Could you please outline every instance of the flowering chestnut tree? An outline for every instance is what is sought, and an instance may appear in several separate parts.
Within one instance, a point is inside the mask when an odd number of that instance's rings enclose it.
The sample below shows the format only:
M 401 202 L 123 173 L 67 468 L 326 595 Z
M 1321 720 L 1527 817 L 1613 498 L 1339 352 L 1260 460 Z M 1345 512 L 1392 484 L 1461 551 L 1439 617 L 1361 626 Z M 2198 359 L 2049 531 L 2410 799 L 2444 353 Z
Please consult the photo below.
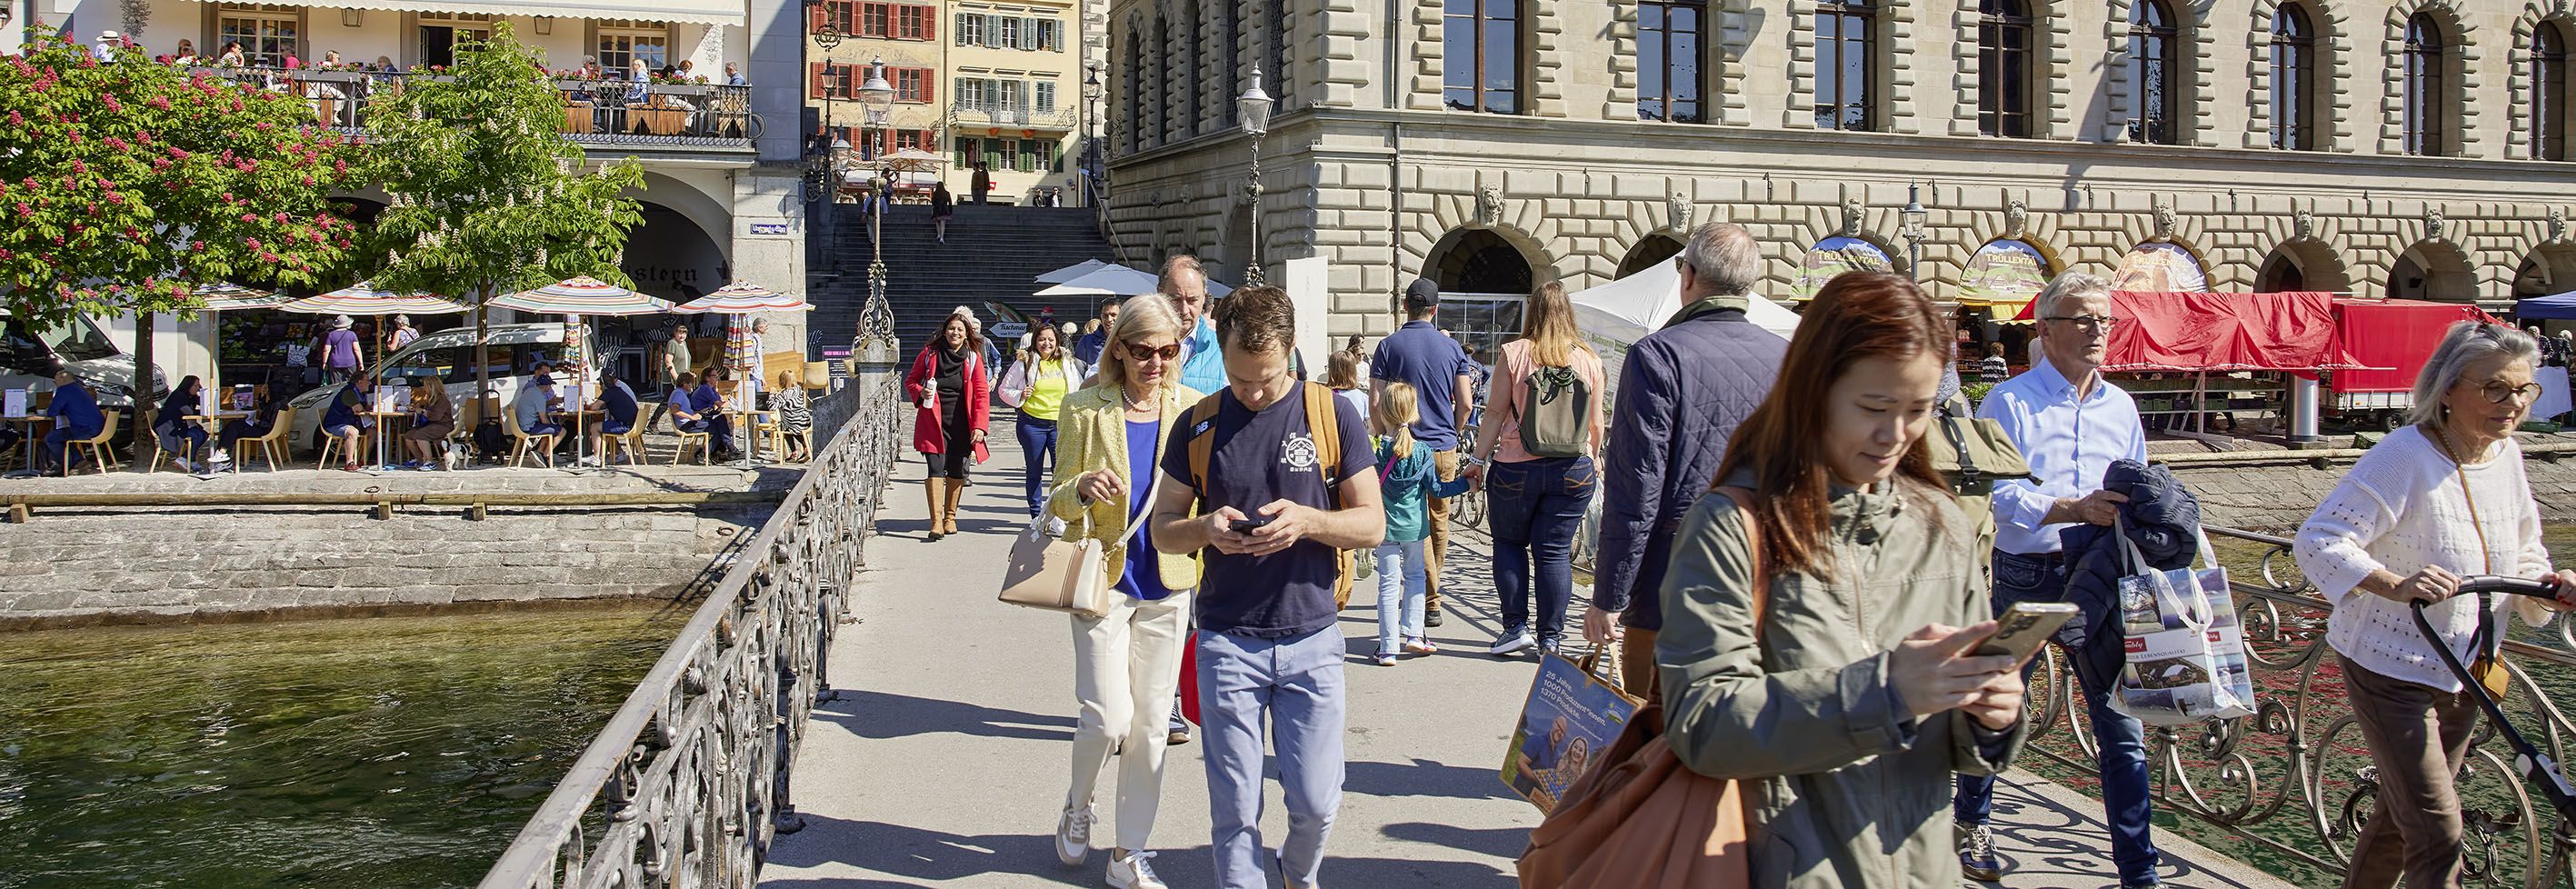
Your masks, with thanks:
M 345 137 L 319 128 L 314 107 L 303 98 L 157 64 L 131 48 L 101 62 L 64 32 L 34 30 L 22 54 L 0 57 L 0 218 L 0 308 L 19 318 L 56 322 L 76 313 L 104 316 L 138 314 L 136 407 L 149 410 L 152 312 L 186 309 L 197 286 L 222 281 L 294 286 L 314 284 L 338 269 L 354 249 L 357 231 L 326 200 L 333 189 L 347 185 L 363 164 L 361 150 Z

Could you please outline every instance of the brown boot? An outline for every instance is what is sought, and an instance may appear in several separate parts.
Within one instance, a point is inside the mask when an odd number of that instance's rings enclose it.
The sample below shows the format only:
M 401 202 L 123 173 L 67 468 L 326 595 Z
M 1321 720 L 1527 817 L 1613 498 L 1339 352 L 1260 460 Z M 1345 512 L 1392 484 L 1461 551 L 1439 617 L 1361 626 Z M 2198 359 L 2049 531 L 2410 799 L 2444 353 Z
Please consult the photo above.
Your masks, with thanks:
M 948 480 L 940 476 L 932 475 L 925 480 L 926 499 L 928 510 L 927 515 L 929 520 L 927 540 L 937 541 L 942 535 L 942 525 L 940 520 L 943 491 L 948 489 Z
M 946 534 L 954 535 L 958 533 L 956 518 L 958 508 L 964 486 L 953 481 L 945 489 L 943 500 L 942 525 Z

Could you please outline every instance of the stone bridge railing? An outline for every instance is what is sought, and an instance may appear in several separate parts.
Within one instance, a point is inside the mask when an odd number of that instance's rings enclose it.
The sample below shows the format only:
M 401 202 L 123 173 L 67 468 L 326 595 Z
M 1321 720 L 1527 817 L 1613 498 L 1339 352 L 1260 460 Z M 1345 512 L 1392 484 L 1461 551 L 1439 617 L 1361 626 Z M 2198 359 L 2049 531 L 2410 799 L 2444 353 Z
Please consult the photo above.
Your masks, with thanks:
M 827 440 L 818 443 L 811 466 L 736 558 L 703 605 L 482 880 L 483 889 L 601 889 L 651 886 L 752 887 L 774 835 L 803 827 L 790 798 L 791 771 L 813 703 L 827 698 L 825 657 L 863 559 L 863 548 L 898 451 L 896 382 L 887 371 L 866 372 L 836 395 L 847 399 Z
M 2268 860 L 2255 863 L 2342 874 L 2356 837 L 2376 801 L 2375 770 L 2353 718 L 2338 665 L 2325 641 L 2329 604 L 2296 571 L 2283 538 L 2212 527 L 2207 530 L 2231 566 L 2230 578 L 2250 652 L 2259 712 L 2243 719 L 2150 730 L 2147 737 L 2156 807 L 2221 829 L 2246 841 L 2239 854 Z M 2575 886 L 2576 846 L 2566 825 L 2511 769 L 2512 750 L 2483 723 L 2474 738 L 2460 789 L 2467 828 L 2466 885 L 2534 888 Z M 2552 696 L 2576 681 L 2576 622 L 2558 620 L 2548 632 L 2519 627 L 2506 647 L 2514 691 L 2503 705 L 2520 730 L 2562 764 L 2575 728 Z M 2074 776 L 2092 776 L 2095 749 L 2064 657 L 2053 650 L 2045 669 L 2033 677 L 2034 751 Z

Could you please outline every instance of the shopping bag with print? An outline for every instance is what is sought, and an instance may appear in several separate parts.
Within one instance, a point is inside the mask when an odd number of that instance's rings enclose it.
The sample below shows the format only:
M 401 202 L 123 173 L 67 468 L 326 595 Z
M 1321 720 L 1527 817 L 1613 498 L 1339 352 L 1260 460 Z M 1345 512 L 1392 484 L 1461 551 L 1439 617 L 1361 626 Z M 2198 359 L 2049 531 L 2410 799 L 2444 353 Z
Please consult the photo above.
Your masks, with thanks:
M 1568 787 L 1608 750 L 1643 702 L 1622 692 L 1616 683 L 1594 673 L 1600 654 L 1586 654 L 1580 663 L 1550 651 L 1539 668 L 1507 752 L 1500 779 L 1544 812 L 1552 811 Z
M 2216 567 L 2152 570 L 2121 528 L 2118 535 L 2130 572 L 2118 581 L 2126 662 L 2111 699 L 2114 707 L 2148 725 L 2176 726 L 2252 715 L 2255 704 L 2247 653 L 2225 569 Z

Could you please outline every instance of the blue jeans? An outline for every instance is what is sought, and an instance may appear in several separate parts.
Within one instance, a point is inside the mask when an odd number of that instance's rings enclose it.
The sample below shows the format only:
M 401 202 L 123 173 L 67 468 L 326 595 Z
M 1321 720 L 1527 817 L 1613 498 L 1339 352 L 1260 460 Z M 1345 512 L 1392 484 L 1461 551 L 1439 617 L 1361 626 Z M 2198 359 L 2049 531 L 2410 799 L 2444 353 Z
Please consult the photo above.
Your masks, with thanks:
M 2065 651 L 2075 673 L 2100 751 L 2097 766 L 2102 785 L 2113 856 L 2124 886 L 2153 880 L 2159 857 L 2151 837 L 2150 775 L 2141 722 L 2111 707 L 2109 696 L 2126 661 L 2122 646 L 2093 644 Z M 1998 616 L 2017 601 L 2062 601 L 2066 582 L 2064 563 L 1996 551 L 1993 556 L 1994 584 L 1992 603 Z M 1989 820 L 1994 777 L 1957 776 L 1953 815 L 1960 824 L 1986 824 Z M 2022 670 L 2025 679 L 2039 666 L 2036 657 Z
M 1538 603 L 1536 635 L 1543 644 L 1561 638 L 1572 589 L 1571 559 L 1575 538 L 1600 479 L 1594 463 L 1588 456 L 1491 463 L 1484 474 L 1490 529 L 1495 542 L 1494 577 L 1502 608 L 1505 639 L 1530 630 L 1529 601 L 1533 592 L 1532 562 L 1535 557 L 1535 591 Z
M 1030 515 L 1034 518 L 1041 514 L 1047 489 L 1048 469 L 1054 462 L 1054 452 L 1058 434 L 1056 421 L 1035 418 L 1022 414 L 1015 425 L 1017 437 L 1024 456 L 1025 487 Z
M 103 429 L 93 428 L 64 427 L 59 425 L 44 436 L 44 449 L 41 455 L 43 465 L 48 469 L 64 469 L 80 465 L 87 459 L 71 447 L 70 442 L 90 440 L 97 437 Z
M 1399 651 L 1399 627 L 1401 640 L 1418 640 L 1424 636 L 1424 611 L 1429 567 L 1425 559 L 1426 541 L 1386 541 L 1375 550 L 1375 571 L 1378 583 L 1378 655 L 1393 656 Z
M 1263 812 L 1264 728 L 1276 753 L 1289 829 L 1277 855 L 1284 878 L 1298 886 L 1315 886 L 1323 849 L 1339 805 L 1344 772 L 1345 689 L 1343 636 L 1337 626 L 1289 638 L 1262 639 L 1201 630 L 1197 638 L 1197 666 L 1202 719 L 1203 759 L 1212 811 L 1211 843 L 1216 884 L 1221 889 L 1262 889 L 1273 884 L 1265 876 L 1259 823 Z

